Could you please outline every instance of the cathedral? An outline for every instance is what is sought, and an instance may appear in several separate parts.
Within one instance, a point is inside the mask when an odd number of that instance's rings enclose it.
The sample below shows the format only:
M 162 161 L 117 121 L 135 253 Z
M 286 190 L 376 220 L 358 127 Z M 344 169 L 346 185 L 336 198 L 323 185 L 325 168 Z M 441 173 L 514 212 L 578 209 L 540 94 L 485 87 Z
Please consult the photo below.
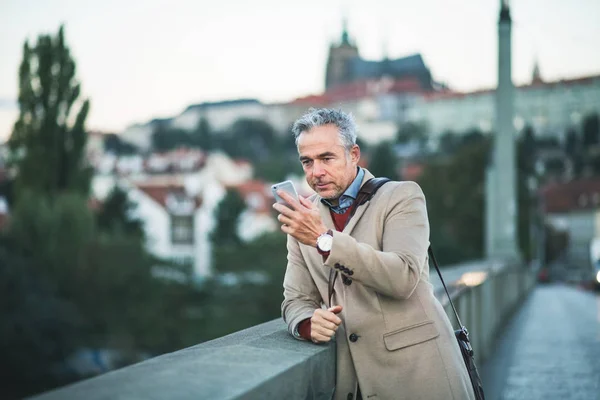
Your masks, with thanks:
M 373 80 L 383 78 L 392 78 L 398 80 L 413 80 L 418 82 L 421 90 L 426 91 L 434 90 L 435 83 L 432 79 L 431 73 L 425 64 L 420 54 L 416 54 L 396 59 L 385 58 L 379 61 L 372 61 L 361 58 L 358 47 L 349 35 L 346 22 L 344 21 L 340 43 L 331 43 L 326 67 L 325 86 L 325 91 L 360 81 Z

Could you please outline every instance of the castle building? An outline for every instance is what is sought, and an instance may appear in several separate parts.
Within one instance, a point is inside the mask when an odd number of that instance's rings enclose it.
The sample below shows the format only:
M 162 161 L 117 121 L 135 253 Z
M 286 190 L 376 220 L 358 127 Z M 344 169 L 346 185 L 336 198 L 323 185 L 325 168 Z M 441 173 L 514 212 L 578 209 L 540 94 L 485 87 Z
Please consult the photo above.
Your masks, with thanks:
M 408 79 L 417 81 L 421 90 L 428 91 L 433 90 L 435 85 L 431 73 L 420 54 L 416 54 L 396 59 L 390 59 L 386 57 L 382 60 L 365 60 L 360 56 L 358 47 L 349 35 L 346 21 L 344 21 L 340 43 L 332 43 L 330 46 L 325 75 L 325 91 L 361 81 L 376 80 L 383 78 L 407 80 Z

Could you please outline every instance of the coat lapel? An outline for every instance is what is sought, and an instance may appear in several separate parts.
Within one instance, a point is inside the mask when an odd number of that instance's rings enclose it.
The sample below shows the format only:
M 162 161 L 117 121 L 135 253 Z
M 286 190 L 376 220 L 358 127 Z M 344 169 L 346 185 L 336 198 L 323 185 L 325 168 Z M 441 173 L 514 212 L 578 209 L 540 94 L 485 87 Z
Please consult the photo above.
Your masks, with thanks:
M 357 208 L 354 215 L 352 217 L 343 231 L 343 232 L 350 235 L 370 204 L 370 201 L 367 202 Z M 361 187 L 370 179 L 374 177 L 368 170 L 364 169 L 365 173 L 361 185 Z
M 321 202 L 321 200 L 320 196 L 317 196 L 316 200 L 317 204 L 322 220 L 328 229 L 335 230 L 335 226 L 332 218 L 330 212 L 329 207 Z

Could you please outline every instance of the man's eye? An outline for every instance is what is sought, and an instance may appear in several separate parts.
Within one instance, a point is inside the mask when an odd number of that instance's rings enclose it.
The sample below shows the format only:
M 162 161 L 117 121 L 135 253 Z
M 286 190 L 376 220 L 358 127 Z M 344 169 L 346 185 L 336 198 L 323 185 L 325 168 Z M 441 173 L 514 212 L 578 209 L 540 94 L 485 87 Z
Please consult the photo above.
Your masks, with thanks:
M 305 166 L 310 165 L 311 161 L 312 160 L 304 160 L 300 163 Z

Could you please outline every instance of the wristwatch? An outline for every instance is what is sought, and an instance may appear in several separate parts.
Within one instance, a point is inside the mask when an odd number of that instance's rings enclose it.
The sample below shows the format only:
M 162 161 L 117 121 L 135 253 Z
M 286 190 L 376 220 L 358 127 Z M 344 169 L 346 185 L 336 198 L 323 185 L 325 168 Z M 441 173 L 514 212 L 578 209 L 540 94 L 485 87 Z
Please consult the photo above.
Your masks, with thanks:
M 332 248 L 333 240 L 333 233 L 330 229 L 328 231 L 320 235 L 317 240 L 316 245 L 317 249 L 321 254 L 330 252 Z

